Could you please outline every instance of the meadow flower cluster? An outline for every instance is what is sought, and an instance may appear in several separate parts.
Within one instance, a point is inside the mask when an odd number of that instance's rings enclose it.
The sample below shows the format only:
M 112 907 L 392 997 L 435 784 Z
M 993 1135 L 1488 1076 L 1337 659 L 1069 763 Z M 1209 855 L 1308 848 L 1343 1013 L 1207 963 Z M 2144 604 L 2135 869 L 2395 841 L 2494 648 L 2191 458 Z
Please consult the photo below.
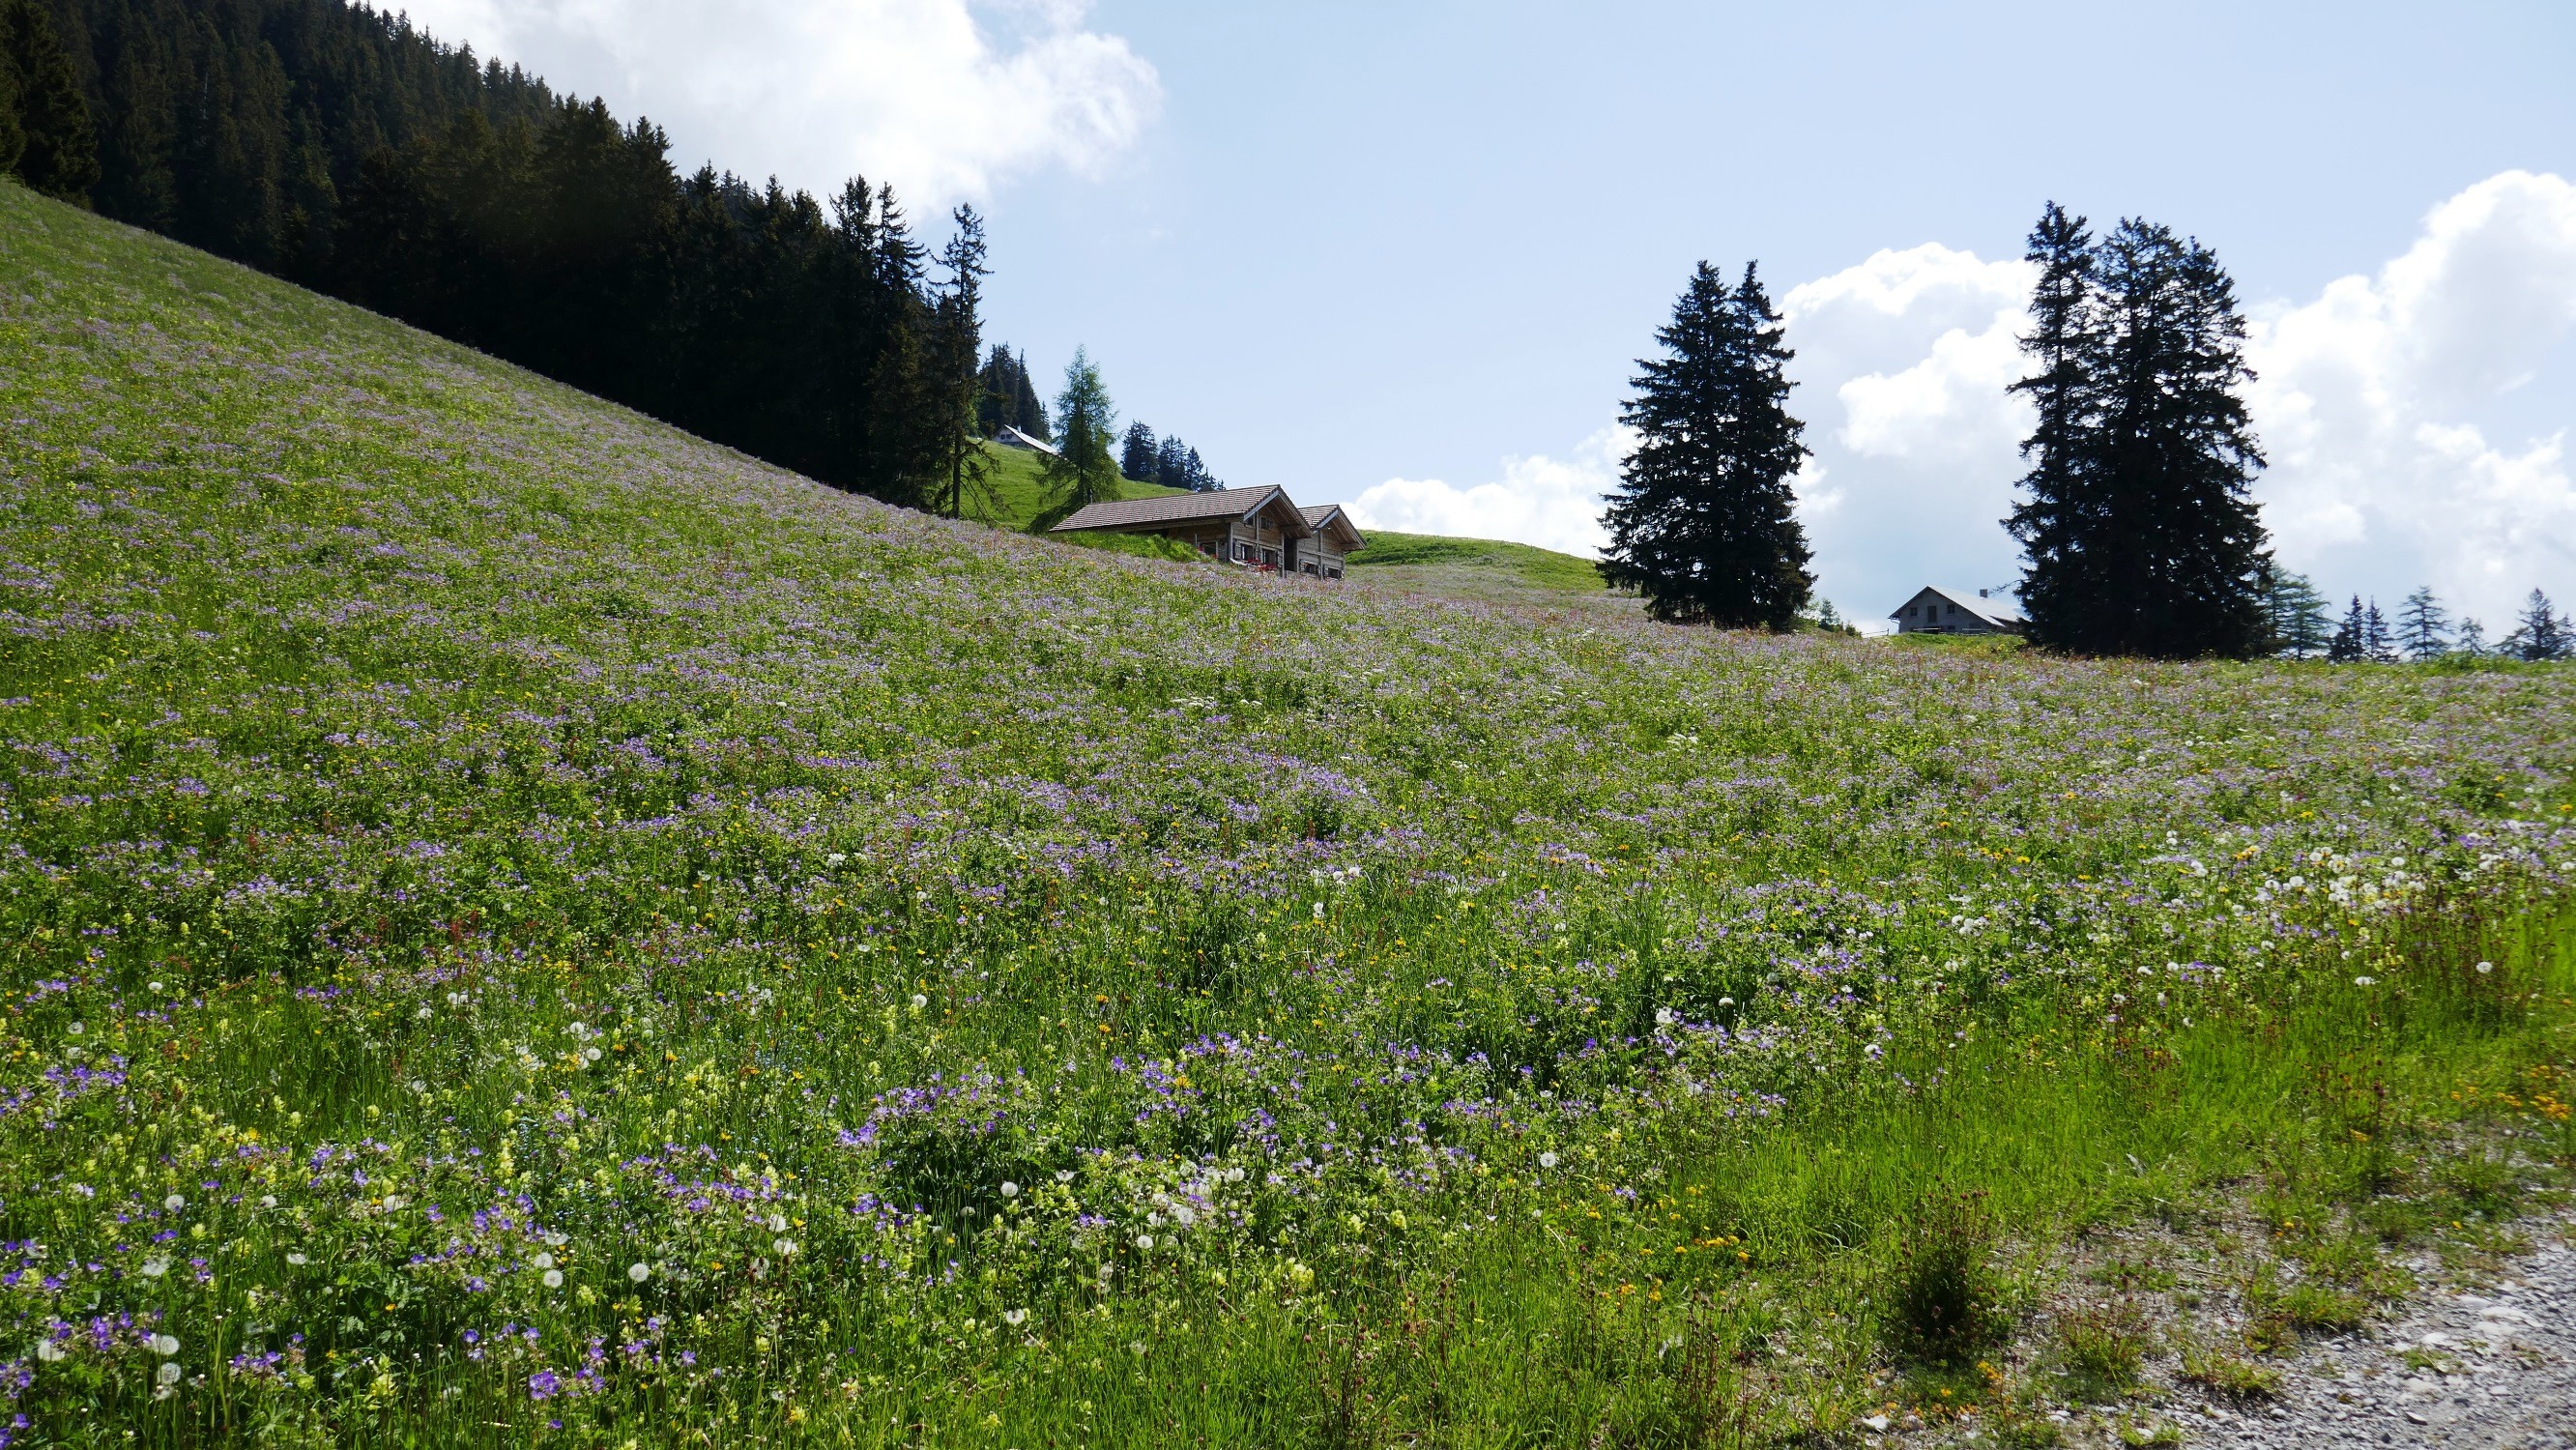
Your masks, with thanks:
M 1206 1414 L 1205 1379 L 1266 1364 L 1335 1414 L 1377 1350 L 1360 1330 L 1318 1371 L 1310 1331 L 1434 1292 L 1632 1297 L 1646 1359 L 1692 1304 L 1750 1287 L 1805 1247 L 1684 1170 L 1685 1158 L 1821 1104 L 1920 1103 L 1987 1041 L 2038 1054 L 2166 1052 L 2202 1019 L 2252 1020 L 2307 999 L 2369 1018 L 2437 997 L 2528 994 L 2514 969 L 2433 979 L 2407 948 L 2426 922 L 2552 912 L 2576 871 L 2576 676 L 2542 667 L 2340 669 L 2073 662 L 1816 638 L 1755 638 L 1415 599 L 1071 550 L 841 497 L 452 348 L 0 187 L 0 1266 L 0 1383 L 25 1429 L 153 1424 L 164 1437 L 335 1435 L 356 1424 L 624 1437 L 653 1424 L 961 1439 L 1042 1421 L 1109 1442 Z

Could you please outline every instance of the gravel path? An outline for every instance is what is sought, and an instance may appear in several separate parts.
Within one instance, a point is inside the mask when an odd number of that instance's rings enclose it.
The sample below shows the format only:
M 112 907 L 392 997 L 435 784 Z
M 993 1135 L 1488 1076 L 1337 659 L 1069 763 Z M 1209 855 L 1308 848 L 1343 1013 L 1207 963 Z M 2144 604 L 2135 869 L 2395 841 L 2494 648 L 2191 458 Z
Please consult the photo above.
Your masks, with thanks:
M 2397 1319 L 2356 1335 L 2318 1344 L 2300 1357 L 2278 1402 L 2236 1409 L 2205 1404 L 2190 1439 L 2195 1444 L 2261 1450 L 2340 1445 L 2444 1447 L 2449 1450 L 2576 1450 L 2576 1257 L 2563 1224 L 2560 1232 L 2538 1232 L 2535 1251 L 2508 1263 L 2492 1287 L 2475 1292 L 2438 1292 Z

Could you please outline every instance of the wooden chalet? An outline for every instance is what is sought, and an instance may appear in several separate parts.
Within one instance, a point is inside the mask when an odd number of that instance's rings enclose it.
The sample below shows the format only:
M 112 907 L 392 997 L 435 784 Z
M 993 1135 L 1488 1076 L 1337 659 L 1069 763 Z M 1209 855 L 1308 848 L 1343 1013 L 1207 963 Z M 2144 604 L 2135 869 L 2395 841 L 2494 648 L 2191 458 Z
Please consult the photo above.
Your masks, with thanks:
M 1330 579 L 1343 578 L 1345 558 L 1363 548 L 1366 541 L 1339 505 L 1301 509 L 1278 487 L 1258 487 L 1199 492 L 1097 503 L 1081 508 L 1050 532 L 1103 532 L 1158 535 L 1184 541 L 1208 556 L 1248 568 Z
M 1896 622 L 1898 633 L 1947 633 L 1960 634 L 2023 633 L 2024 621 L 2019 612 L 2004 600 L 1989 597 L 1987 591 L 1976 591 L 1974 595 L 1929 585 L 1888 616 Z

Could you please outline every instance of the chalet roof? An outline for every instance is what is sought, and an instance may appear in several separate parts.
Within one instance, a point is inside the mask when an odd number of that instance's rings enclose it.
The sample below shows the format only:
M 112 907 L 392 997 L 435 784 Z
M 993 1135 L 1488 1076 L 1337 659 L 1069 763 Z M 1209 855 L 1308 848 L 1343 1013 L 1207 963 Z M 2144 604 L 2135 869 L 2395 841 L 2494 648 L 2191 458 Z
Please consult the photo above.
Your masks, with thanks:
M 1908 605 L 1930 594 L 1951 603 L 1998 629 L 2020 629 L 2025 623 L 2024 616 L 2009 601 L 1981 596 L 1972 591 L 1951 589 L 1941 586 L 1927 586 L 1908 599 Z M 1904 605 L 1900 605 L 1898 609 L 1890 612 L 1889 618 L 1899 618 Z
M 995 437 L 996 441 L 1006 446 L 1028 449 L 1060 456 L 1060 450 L 1055 446 L 1014 426 L 1005 425 Z
M 1299 510 L 1309 528 L 1320 535 L 1330 529 L 1345 536 L 1343 543 L 1345 553 L 1357 552 L 1366 545 L 1364 537 L 1339 504 L 1313 507 L 1304 507 Z
M 1118 530 L 1203 520 L 1245 520 L 1275 502 L 1283 506 L 1272 511 L 1289 537 L 1302 537 L 1314 532 L 1304 516 L 1277 487 L 1252 487 L 1101 502 L 1085 506 L 1054 527 L 1051 532 Z

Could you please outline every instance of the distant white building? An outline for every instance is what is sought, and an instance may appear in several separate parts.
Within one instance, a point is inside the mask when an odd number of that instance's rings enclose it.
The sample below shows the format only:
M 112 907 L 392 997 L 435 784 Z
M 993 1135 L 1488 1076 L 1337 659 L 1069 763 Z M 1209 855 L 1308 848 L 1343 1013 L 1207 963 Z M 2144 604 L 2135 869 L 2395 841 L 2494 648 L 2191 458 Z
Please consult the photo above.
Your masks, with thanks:
M 1016 427 L 1006 425 L 991 440 L 1002 446 L 1040 452 L 1051 456 L 1061 456 L 1057 447 Z
M 1987 589 L 1971 593 L 1928 585 L 1889 615 L 1898 633 L 2021 634 L 2026 624 L 2020 611 L 2005 599 L 1991 597 Z

